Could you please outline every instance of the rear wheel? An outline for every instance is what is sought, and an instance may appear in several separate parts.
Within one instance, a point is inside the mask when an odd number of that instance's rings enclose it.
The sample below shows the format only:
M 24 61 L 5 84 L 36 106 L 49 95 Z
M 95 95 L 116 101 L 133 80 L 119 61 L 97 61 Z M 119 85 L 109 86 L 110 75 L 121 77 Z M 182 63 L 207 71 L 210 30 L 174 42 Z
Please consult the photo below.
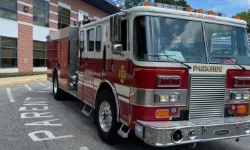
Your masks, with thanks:
M 61 94 L 59 87 L 58 80 L 58 76 L 56 72 L 53 77 L 53 94 L 55 99 L 58 100 L 60 99 L 60 92 Z
M 98 95 L 97 100 L 97 104 L 95 114 L 95 122 L 100 136 L 103 141 L 109 144 L 113 144 L 117 142 L 120 137 L 119 137 L 117 132 L 118 130 L 118 126 L 116 110 L 116 106 L 113 94 L 108 90 L 104 90 Z

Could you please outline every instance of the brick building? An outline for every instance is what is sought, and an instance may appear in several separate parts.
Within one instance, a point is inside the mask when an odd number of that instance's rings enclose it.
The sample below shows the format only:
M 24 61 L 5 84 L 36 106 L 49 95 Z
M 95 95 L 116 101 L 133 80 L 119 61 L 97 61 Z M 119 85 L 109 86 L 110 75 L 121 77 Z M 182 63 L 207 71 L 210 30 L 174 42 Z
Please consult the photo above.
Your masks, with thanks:
M 11 72 L 29 72 L 46 71 L 46 37 L 49 33 L 68 26 L 75 26 L 79 20 L 82 20 L 83 16 L 87 16 L 91 18 L 98 19 L 113 13 L 117 12 L 117 10 L 111 3 L 106 0 L 0 0 L 0 73 Z

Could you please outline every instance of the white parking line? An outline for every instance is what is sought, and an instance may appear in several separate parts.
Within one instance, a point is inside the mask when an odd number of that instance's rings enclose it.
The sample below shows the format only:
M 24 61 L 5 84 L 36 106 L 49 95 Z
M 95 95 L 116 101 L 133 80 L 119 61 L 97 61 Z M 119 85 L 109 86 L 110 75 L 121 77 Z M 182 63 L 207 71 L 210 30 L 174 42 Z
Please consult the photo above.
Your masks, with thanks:
M 86 147 L 80 147 L 79 150 L 90 150 Z
M 45 93 L 50 93 L 52 91 L 48 90 L 50 91 L 38 91 L 36 92 Z
M 25 84 L 25 86 L 29 91 L 33 91 L 32 90 L 29 86 Z
M 15 101 L 12 95 L 10 88 L 7 88 L 7 92 L 8 96 L 10 102 L 15 102 Z
M 44 84 L 39 82 L 40 85 L 45 86 L 47 85 Z
M 35 98 L 27 97 L 25 101 L 29 101 L 31 99 L 43 100 L 47 100 L 47 98 Z

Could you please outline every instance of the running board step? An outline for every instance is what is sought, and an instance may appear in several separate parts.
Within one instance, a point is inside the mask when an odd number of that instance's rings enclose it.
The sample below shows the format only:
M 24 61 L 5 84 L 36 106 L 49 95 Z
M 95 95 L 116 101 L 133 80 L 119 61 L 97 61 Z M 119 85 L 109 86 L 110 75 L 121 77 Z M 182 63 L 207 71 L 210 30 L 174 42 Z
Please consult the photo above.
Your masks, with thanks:
M 89 106 L 88 106 L 86 103 L 81 111 L 85 116 L 90 117 L 90 116 L 92 112 L 93 108 Z
M 118 129 L 118 133 L 121 137 L 125 138 L 128 138 L 128 136 L 130 132 L 130 128 L 123 124 L 122 124 L 119 130 Z

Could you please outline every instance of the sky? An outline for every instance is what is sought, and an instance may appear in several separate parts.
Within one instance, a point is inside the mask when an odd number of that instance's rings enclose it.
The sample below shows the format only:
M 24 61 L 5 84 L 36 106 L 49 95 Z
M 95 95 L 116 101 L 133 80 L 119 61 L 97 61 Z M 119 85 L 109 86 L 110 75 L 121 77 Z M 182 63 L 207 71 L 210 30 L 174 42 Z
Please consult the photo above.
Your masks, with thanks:
M 194 8 L 201 8 L 204 10 L 212 10 L 215 12 L 217 12 L 226 13 L 229 18 L 237 13 L 244 11 L 247 11 L 250 7 L 250 0 L 186 0 L 189 5 Z
M 212 10 L 215 12 L 226 13 L 229 18 L 237 13 L 244 11 L 247 11 L 250 7 L 250 0 L 186 0 L 187 2 L 192 8 L 197 9 L 201 8 L 204 10 Z M 113 0 L 111 1 L 115 1 L 117 0 Z

